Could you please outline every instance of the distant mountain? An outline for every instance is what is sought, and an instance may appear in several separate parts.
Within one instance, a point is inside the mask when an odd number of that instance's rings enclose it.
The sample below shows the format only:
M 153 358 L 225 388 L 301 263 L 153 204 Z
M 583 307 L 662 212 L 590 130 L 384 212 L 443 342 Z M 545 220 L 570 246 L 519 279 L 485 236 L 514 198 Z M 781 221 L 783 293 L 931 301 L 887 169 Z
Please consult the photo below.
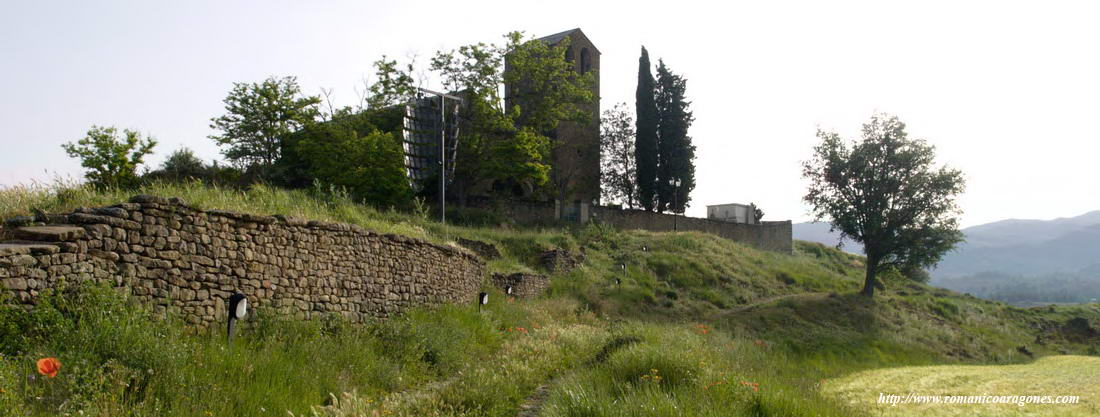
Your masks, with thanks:
M 1100 297 L 1100 210 L 1074 217 L 1049 220 L 1031 220 L 1009 219 L 962 229 L 967 239 L 946 255 L 936 268 L 931 271 L 932 284 L 953 290 L 1022 305 L 1059 302 L 1087 302 Z M 821 221 L 793 224 L 793 238 L 836 246 L 839 239 L 839 232 L 829 232 L 830 225 Z M 862 245 L 846 240 L 842 249 L 848 252 L 862 254 Z
M 827 246 L 836 247 L 840 239 L 840 232 L 829 232 L 831 225 L 825 222 L 805 222 L 803 223 L 797 223 L 792 225 L 792 234 L 794 239 L 821 243 Z M 857 254 L 863 254 L 863 248 L 861 244 L 849 240 L 845 240 L 841 249 L 847 252 Z
M 967 240 L 954 251 L 949 253 L 932 273 L 933 277 L 955 277 L 986 272 L 994 272 L 1017 275 L 1044 275 L 1054 273 L 1077 273 L 1084 270 L 1100 269 L 1100 211 L 1094 211 L 1080 216 L 1046 221 L 1038 220 L 1006 220 L 963 229 Z
M 1047 221 L 1037 220 L 1009 219 L 971 227 L 963 230 L 966 234 L 968 246 L 975 248 L 1013 246 L 1043 243 L 1077 231 L 1084 227 L 1100 224 L 1100 209 L 1076 217 L 1062 218 Z
M 947 278 L 964 276 L 987 272 L 1017 275 L 1043 275 L 1062 272 L 1089 276 L 1100 275 L 1100 209 L 1074 217 L 1049 220 L 1032 220 L 1008 219 L 962 229 L 967 240 L 947 255 L 932 273 L 934 278 Z M 823 222 L 806 222 L 793 224 L 793 235 L 795 239 L 817 242 L 830 246 L 837 246 L 840 234 L 836 232 L 829 232 L 830 224 Z M 842 249 L 851 253 L 862 254 L 862 245 L 846 240 Z

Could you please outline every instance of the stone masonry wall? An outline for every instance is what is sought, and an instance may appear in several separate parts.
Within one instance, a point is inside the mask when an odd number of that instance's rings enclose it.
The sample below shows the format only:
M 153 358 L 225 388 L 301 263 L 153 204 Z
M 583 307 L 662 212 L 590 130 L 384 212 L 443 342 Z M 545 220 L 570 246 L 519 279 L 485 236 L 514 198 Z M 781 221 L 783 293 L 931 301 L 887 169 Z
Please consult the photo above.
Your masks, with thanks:
M 591 220 L 613 225 L 621 229 L 637 229 L 654 231 L 692 230 L 714 234 L 759 249 L 787 253 L 791 253 L 793 249 L 791 221 L 781 221 L 763 222 L 759 224 L 742 224 L 706 219 L 618 208 L 614 207 L 591 206 Z M 555 216 L 554 202 L 535 202 L 505 201 L 492 205 L 476 205 L 480 208 L 498 211 L 504 216 L 517 224 L 526 225 L 551 223 Z
M 793 249 L 792 234 L 792 226 L 790 221 L 763 222 L 759 224 L 743 224 L 700 218 L 662 214 L 640 210 L 628 210 L 604 207 L 593 207 L 593 220 L 613 225 L 622 229 L 640 229 L 654 231 L 692 230 L 710 233 L 760 249 L 785 253 L 791 253 Z
M 243 292 L 254 306 L 266 306 L 287 315 L 305 319 L 321 313 L 336 313 L 356 321 L 393 314 L 411 306 L 474 300 L 484 278 L 484 262 L 467 250 L 397 235 L 377 234 L 353 225 L 304 220 L 280 216 L 259 216 L 214 210 L 202 211 L 181 201 L 150 196 L 136 196 L 128 203 L 97 209 L 79 209 L 69 215 L 49 215 L 51 225 L 24 227 L 6 231 L 19 240 L 0 243 L 0 290 L 7 290 L 18 303 L 33 304 L 38 293 L 64 279 L 69 282 L 91 280 L 128 288 L 133 296 L 150 304 L 161 314 L 168 309 L 196 325 L 224 321 L 226 300 L 233 292 Z
M 518 273 L 507 274 L 495 273 L 491 278 L 493 285 L 506 292 L 508 287 L 512 287 L 512 291 L 511 295 L 520 298 L 533 298 L 542 294 L 549 286 L 549 279 L 546 275 L 517 272 Z

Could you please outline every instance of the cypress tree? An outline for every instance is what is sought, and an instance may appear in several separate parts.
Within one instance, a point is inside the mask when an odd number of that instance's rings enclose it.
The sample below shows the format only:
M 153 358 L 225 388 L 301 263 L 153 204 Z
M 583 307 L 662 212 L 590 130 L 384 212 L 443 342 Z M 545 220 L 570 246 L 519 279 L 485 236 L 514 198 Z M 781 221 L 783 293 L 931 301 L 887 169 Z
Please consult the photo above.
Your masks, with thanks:
M 686 101 L 686 79 L 671 72 L 662 61 L 659 61 L 655 92 L 655 100 L 658 117 L 658 163 L 657 186 L 658 194 L 657 211 L 662 212 L 666 209 L 675 213 L 683 211 L 690 198 L 690 192 L 695 188 L 694 171 L 695 148 L 687 131 L 695 119 L 689 109 L 690 102 Z M 669 184 L 672 179 L 678 179 L 681 183 L 678 188 Z
M 638 81 L 636 93 L 636 127 L 635 154 L 638 195 L 639 202 L 645 210 L 650 211 L 654 209 L 658 184 L 656 182 L 658 167 L 658 114 L 655 99 L 655 83 L 651 70 L 651 66 L 647 50 L 642 46 L 639 62 Z

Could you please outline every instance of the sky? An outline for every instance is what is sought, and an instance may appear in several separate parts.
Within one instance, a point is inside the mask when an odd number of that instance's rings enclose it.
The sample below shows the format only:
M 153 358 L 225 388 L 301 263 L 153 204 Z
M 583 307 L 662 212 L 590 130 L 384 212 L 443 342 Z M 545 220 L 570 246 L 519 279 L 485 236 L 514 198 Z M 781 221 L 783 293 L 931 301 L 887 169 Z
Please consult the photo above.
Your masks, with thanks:
M 518 29 L 536 37 L 580 27 L 601 52 L 601 108 L 608 109 L 621 101 L 633 108 L 640 46 L 688 80 L 687 91 L 696 120 L 690 131 L 697 149 L 697 183 L 687 215 L 703 217 L 708 204 L 753 202 L 766 212 L 765 220 L 810 220 L 799 163 L 809 158 L 819 127 L 855 139 L 861 126 L 875 111 L 894 114 L 907 124 L 910 135 L 926 139 L 937 148 L 938 162 L 963 170 L 968 186 L 960 201 L 963 227 L 1009 218 L 1053 219 L 1100 209 L 1100 132 L 1095 126 L 1100 119 L 1100 2 L 929 1 L 807 2 L 387 1 L 93 1 L 0 2 L 0 187 L 82 176 L 78 161 L 68 158 L 59 145 L 80 139 L 91 125 L 112 125 L 152 134 L 160 143 L 148 162 L 154 168 L 172 151 L 186 146 L 206 160 L 222 159 L 211 139 L 210 119 L 223 113 L 222 101 L 234 82 L 258 82 L 269 76 L 295 75 L 307 94 L 331 88 L 336 105 L 354 104 L 373 71 L 371 63 L 384 55 L 404 61 L 414 58 L 423 69 L 434 52 L 476 42 L 501 42 L 503 33 Z

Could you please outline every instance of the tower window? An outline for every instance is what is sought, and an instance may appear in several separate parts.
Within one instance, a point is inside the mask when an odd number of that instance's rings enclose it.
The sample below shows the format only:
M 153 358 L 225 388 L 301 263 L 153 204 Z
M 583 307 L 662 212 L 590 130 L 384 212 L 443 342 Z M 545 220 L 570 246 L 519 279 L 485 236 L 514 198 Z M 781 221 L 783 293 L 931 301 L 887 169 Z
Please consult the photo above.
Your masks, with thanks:
M 591 61 L 589 52 L 587 48 L 582 48 L 580 54 L 580 71 L 582 74 L 588 72 L 591 68 Z

